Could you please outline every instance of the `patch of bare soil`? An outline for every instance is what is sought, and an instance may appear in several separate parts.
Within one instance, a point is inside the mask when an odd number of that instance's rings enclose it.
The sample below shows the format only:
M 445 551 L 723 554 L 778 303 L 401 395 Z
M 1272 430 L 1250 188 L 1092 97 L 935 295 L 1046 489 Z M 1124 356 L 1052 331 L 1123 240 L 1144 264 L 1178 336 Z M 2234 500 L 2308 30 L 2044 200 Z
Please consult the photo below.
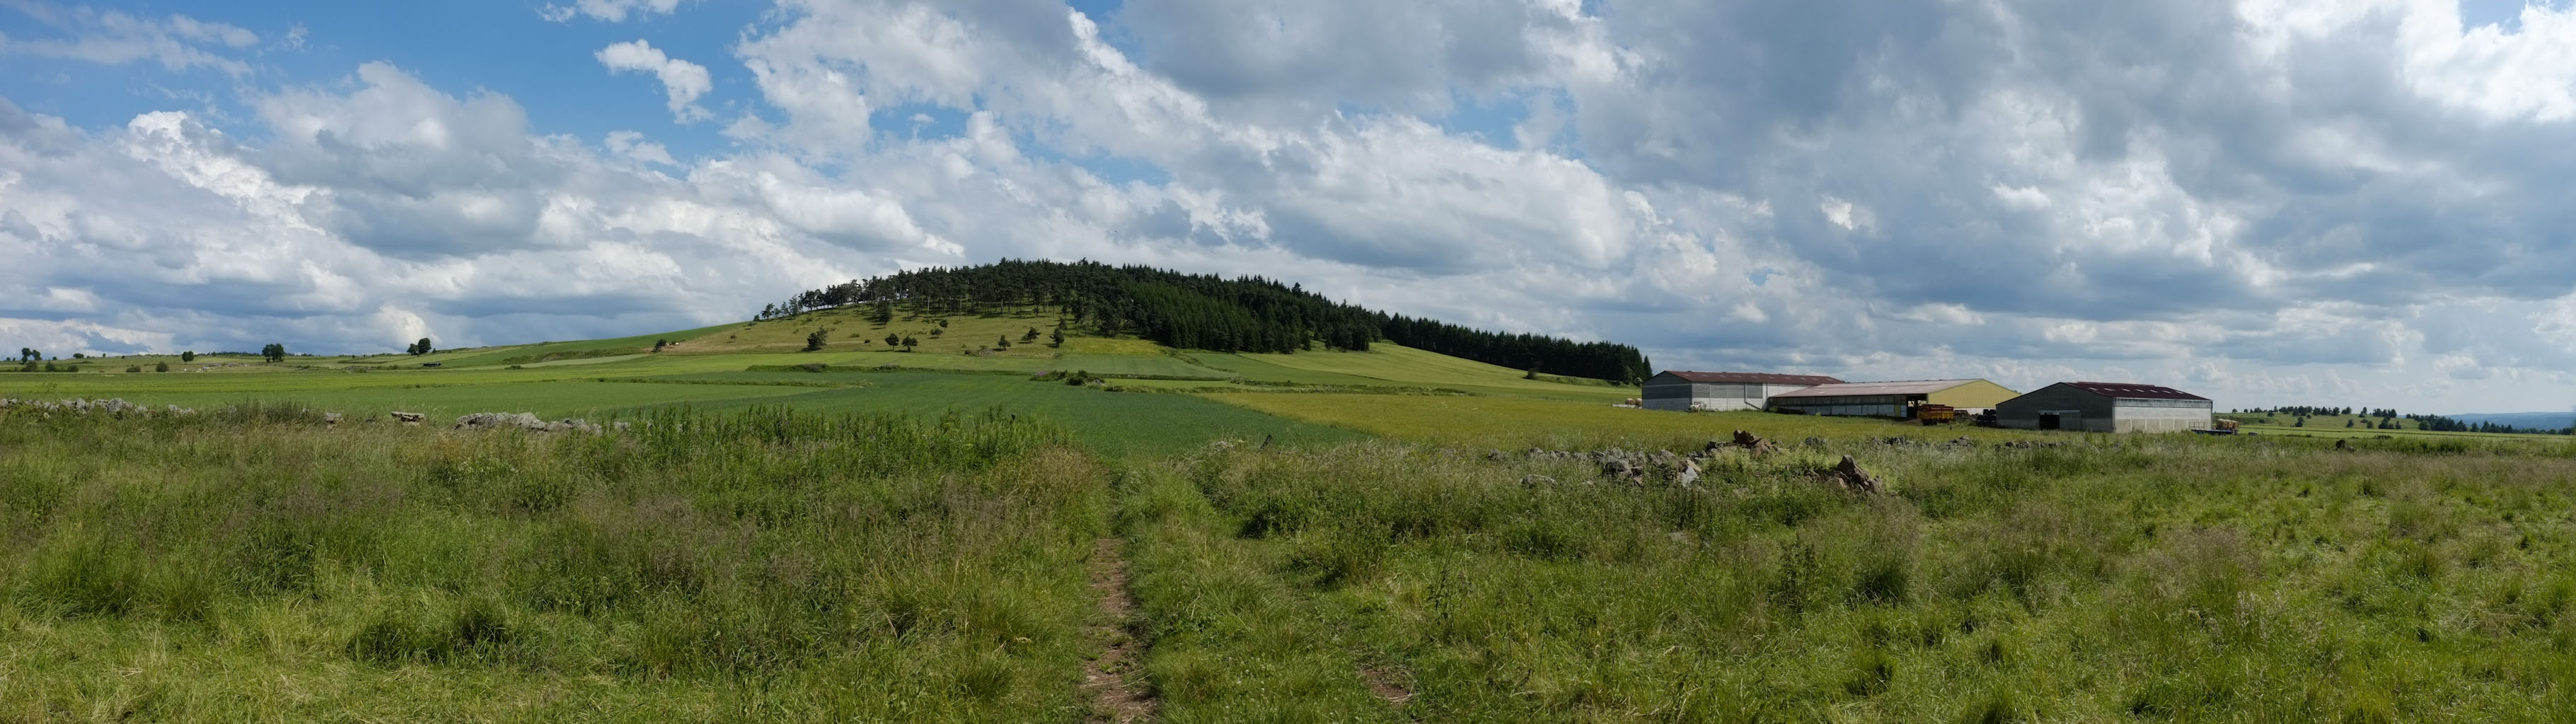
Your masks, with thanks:
M 1150 721 L 1159 704 L 1142 681 L 1142 645 L 1125 628 L 1136 606 L 1128 592 L 1128 574 L 1114 538 L 1097 539 L 1090 561 L 1090 584 L 1099 598 L 1099 606 L 1105 623 L 1091 627 L 1089 634 L 1107 642 L 1103 654 L 1086 664 L 1084 689 L 1092 695 L 1092 721 L 1119 724 Z
M 1395 706 L 1402 707 L 1414 696 L 1413 692 L 1395 683 L 1395 679 L 1388 672 L 1375 668 L 1363 666 L 1359 672 L 1364 681 L 1373 694 Z

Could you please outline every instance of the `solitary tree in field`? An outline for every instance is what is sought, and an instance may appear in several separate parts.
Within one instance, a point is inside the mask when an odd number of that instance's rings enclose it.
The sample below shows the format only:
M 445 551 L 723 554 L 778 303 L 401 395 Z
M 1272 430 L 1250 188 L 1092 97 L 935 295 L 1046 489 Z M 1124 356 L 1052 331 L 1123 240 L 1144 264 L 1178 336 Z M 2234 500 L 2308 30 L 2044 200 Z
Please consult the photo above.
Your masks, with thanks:
M 884 339 L 885 343 L 891 347 L 901 345 L 904 339 L 898 334 L 890 332 Z
M 165 373 L 169 371 L 169 366 L 166 361 L 156 362 L 155 368 L 155 372 L 160 372 Z
M 809 352 L 822 350 L 827 340 L 828 332 L 824 330 L 816 330 L 807 337 L 806 344 L 803 350 Z
M 262 348 L 262 355 L 269 363 L 281 362 L 287 353 L 281 343 L 269 343 Z
M 1038 329 L 1033 326 L 1027 329 L 1020 341 L 1024 343 L 1034 341 L 1039 335 Z
M 1061 347 L 1065 339 L 1061 321 L 1050 333 L 1051 344 Z
M 193 362 L 197 355 L 192 351 L 183 351 L 180 356 L 180 360 L 184 363 Z
M 432 341 L 428 338 L 424 337 L 409 345 L 406 349 L 407 353 L 416 356 L 427 354 L 433 351 Z
M 1002 349 L 1007 349 L 1011 347 L 1011 342 L 1006 336 L 997 337 L 997 348 Z
M 900 340 L 905 352 L 911 352 L 919 343 L 917 339 L 913 337 L 907 336 Z
M 658 339 L 652 348 L 652 352 L 658 353 L 663 351 L 670 343 L 665 337 L 664 339 Z

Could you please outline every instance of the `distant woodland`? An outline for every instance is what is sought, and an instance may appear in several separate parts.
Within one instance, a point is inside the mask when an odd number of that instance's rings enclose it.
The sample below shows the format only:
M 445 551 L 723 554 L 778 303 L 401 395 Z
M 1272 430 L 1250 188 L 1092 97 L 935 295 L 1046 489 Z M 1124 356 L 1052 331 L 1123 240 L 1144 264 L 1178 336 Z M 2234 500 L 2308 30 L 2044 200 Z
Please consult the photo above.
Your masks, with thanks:
M 1233 352 L 1294 353 L 1319 345 L 1333 350 L 1364 351 L 1378 340 L 1466 359 L 1549 374 L 1637 383 L 1653 373 L 1648 359 L 1636 347 L 1606 342 L 1580 342 L 1557 337 L 1489 332 L 1433 320 L 1396 315 L 1331 300 L 1297 286 L 1263 278 L 1188 274 L 1143 266 L 1114 266 L 1102 263 L 1005 260 L 991 265 L 913 270 L 801 292 L 760 312 L 761 320 L 846 305 L 873 305 L 872 313 L 891 319 L 897 302 L 920 312 L 968 314 L 1032 307 L 1060 307 L 1069 326 L 1103 335 L 1133 335 L 1178 348 Z

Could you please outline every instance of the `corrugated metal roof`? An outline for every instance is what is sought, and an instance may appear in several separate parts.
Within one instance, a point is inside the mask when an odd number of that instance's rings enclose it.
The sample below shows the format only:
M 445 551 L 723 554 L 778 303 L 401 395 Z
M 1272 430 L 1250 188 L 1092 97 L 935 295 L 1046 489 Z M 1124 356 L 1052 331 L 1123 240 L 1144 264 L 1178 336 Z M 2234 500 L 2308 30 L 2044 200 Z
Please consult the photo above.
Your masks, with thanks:
M 1709 383 L 1746 383 L 1812 385 L 1834 384 L 1844 382 L 1833 377 L 1821 376 L 1742 372 L 1710 372 L 1667 370 L 1663 374 L 1670 374 L 1692 382 Z
M 2099 395 L 2115 398 L 2209 400 L 2203 397 L 2164 386 L 2130 383 L 2090 382 L 2069 382 L 2064 384 Z
M 1933 380 L 1845 383 L 1821 385 L 1772 396 L 1775 398 L 1803 397 L 1898 395 L 1928 394 L 1979 381 L 1975 379 L 1955 379 L 1951 380 Z

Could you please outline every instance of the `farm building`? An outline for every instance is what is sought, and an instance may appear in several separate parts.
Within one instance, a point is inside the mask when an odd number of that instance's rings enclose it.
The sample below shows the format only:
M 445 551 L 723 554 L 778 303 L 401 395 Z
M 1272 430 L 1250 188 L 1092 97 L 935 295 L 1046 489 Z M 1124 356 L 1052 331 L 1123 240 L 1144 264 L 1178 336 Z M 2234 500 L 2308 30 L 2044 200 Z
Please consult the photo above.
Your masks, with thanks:
M 1823 384 L 1776 395 L 1770 399 L 1769 408 L 1818 415 L 1871 416 L 1906 418 L 1917 418 L 1917 411 L 1928 406 L 1943 406 L 1962 413 L 1980 414 L 2015 396 L 2014 391 L 1982 379 L 1935 380 Z
M 2055 429 L 2121 433 L 2136 432 L 2174 432 L 2209 428 L 2212 424 L 2212 400 L 2164 386 L 2126 383 L 2061 382 L 2003 402 L 1994 409 L 1998 426 L 2026 429 Z
M 1735 372 L 1664 371 L 1643 383 L 1642 406 L 1647 409 L 1680 411 L 1695 410 L 1715 411 L 1767 409 L 1769 400 L 1777 395 L 1818 385 L 1842 383 L 1839 379 L 1822 376 Z

